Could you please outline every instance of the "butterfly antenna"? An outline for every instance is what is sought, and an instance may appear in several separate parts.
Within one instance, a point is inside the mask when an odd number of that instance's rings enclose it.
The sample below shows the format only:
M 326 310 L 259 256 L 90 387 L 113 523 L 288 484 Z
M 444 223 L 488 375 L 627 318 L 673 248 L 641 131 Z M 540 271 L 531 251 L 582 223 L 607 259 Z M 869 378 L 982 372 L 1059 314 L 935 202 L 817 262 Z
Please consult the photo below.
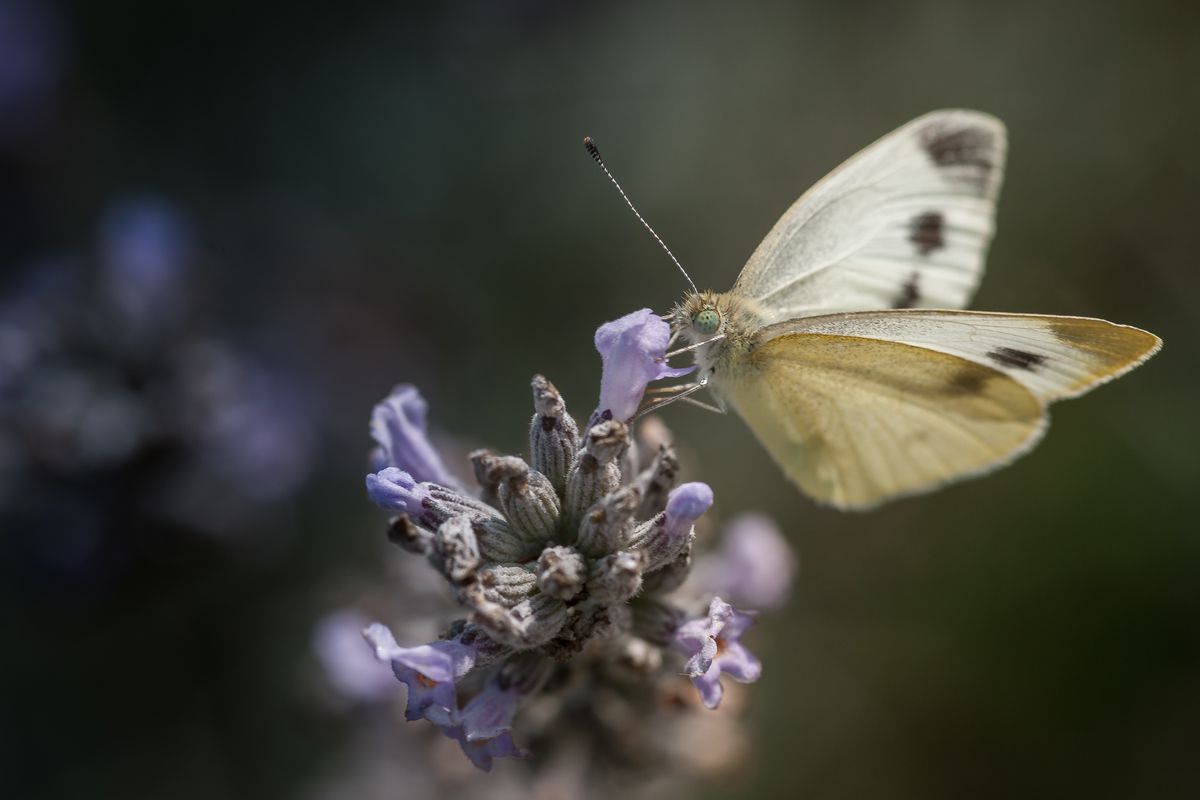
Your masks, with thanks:
M 698 293 L 697 287 L 683 267 L 663 241 L 636 209 L 618 182 L 608 169 L 597 147 L 590 137 L 585 136 L 584 141 L 585 148 L 589 154 L 605 173 L 636 217 L 649 232 L 663 249 L 682 273 L 692 288 L 693 292 Z

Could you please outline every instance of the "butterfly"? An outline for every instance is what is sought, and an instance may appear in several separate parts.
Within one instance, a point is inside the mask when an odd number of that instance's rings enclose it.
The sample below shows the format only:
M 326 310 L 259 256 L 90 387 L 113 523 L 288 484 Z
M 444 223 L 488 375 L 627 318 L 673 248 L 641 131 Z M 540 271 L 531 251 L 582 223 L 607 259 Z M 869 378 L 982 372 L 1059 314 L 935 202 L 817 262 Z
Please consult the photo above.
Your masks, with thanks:
M 841 509 L 863 509 L 997 469 L 1029 451 L 1046 432 L 1048 404 L 1083 394 L 1144 362 L 1162 346 L 1159 337 L 1137 328 L 1081 317 L 964 311 L 981 279 L 1008 147 L 1005 126 L 993 116 L 969 110 L 945 110 L 929 113 L 897 129 L 852 157 L 799 198 L 782 216 L 748 260 L 730 292 L 690 292 L 671 313 L 672 329 L 691 343 L 700 376 L 673 400 L 707 386 L 721 407 L 736 410 L 791 481 L 817 501 Z

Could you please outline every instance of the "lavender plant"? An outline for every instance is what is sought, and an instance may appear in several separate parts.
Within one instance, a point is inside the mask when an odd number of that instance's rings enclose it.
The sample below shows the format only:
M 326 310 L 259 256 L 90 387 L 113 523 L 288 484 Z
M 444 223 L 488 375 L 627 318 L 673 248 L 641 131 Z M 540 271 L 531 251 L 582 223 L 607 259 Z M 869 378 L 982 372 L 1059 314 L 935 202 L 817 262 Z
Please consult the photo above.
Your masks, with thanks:
M 390 514 L 388 538 L 403 550 L 426 559 L 463 611 L 437 641 L 401 644 L 386 625 L 374 622 L 362 632 L 374 653 L 407 688 L 406 719 L 427 721 L 456 743 L 478 768 L 490 771 L 494 759 L 532 754 L 545 760 L 566 749 L 589 753 L 593 767 L 629 769 L 660 759 L 670 740 L 660 736 L 670 707 L 682 714 L 696 705 L 677 690 L 681 675 L 689 679 L 702 706 L 716 710 L 727 688 L 723 678 L 747 684 L 759 679 L 762 663 L 740 642 L 753 617 L 691 579 L 697 523 L 714 502 L 710 487 L 700 482 L 679 483 L 679 458 L 660 423 L 645 427 L 636 441 L 630 425 L 650 381 L 688 372 L 665 364 L 670 327 L 647 308 L 600 327 L 595 338 L 603 363 L 600 404 L 581 431 L 552 382 L 535 375 L 528 460 L 481 449 L 469 455 L 479 490 L 470 492 L 448 471 L 426 436 L 427 406 L 413 386 L 401 385 L 373 411 L 370 430 L 377 444 L 366 483 L 369 499 Z M 768 603 L 781 603 L 791 579 L 791 557 L 768 524 L 758 524 L 761 536 L 776 538 L 758 552 L 775 561 L 766 565 L 754 554 L 741 556 L 775 589 Z M 706 577 L 736 592 L 738 587 L 714 554 L 706 559 Z M 364 682 L 365 691 L 375 692 L 374 677 Z
M 144 197 L 114 203 L 102 219 L 94 252 L 50 258 L 31 264 L 0 298 L 0 528 L 14 533 L 4 544 L 40 571 L 66 575 L 81 586 L 110 585 L 179 532 L 236 538 L 254 529 L 268 510 L 274 511 L 306 481 L 316 459 L 317 440 L 310 391 L 292 375 L 228 344 L 201 325 L 193 302 L 196 248 L 188 221 L 170 204 L 158 198 Z M 28 580 L 35 592 L 42 582 Z

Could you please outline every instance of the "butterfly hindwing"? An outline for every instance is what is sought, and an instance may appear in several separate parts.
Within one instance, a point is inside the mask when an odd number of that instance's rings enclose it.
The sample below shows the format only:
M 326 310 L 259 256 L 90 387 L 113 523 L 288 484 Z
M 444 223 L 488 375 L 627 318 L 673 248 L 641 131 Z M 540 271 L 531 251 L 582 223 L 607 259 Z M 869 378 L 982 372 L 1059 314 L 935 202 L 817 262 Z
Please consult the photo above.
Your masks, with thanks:
M 790 478 L 816 500 L 844 509 L 866 509 L 892 497 L 929 490 L 949 481 L 990 470 L 1014 458 L 1037 441 L 1045 425 L 1043 404 L 1023 385 L 1003 373 L 962 358 L 894 342 L 828 334 L 783 333 L 759 345 L 723 379 L 717 379 L 717 390 L 730 401 Z
M 732 292 L 755 301 L 769 322 L 837 311 L 921 307 L 962 308 L 969 302 L 981 277 L 986 251 L 993 235 L 995 203 L 1002 180 L 1007 145 L 1004 125 L 992 116 L 963 109 L 929 113 L 898 129 L 857 154 L 803 195 L 779 220 L 745 265 Z
M 842 508 L 865 508 L 900 495 L 930 490 L 946 482 L 986 472 L 1015 458 L 1037 441 L 1046 424 L 1045 407 L 1051 401 L 1076 396 L 1131 369 L 1158 350 L 1159 338 L 1138 329 L 1088 318 L 971 312 L 914 310 L 846 313 L 799 319 L 761 329 L 744 357 L 723 362 L 713 377 L 719 392 L 730 400 L 785 471 L 801 488 L 817 499 Z

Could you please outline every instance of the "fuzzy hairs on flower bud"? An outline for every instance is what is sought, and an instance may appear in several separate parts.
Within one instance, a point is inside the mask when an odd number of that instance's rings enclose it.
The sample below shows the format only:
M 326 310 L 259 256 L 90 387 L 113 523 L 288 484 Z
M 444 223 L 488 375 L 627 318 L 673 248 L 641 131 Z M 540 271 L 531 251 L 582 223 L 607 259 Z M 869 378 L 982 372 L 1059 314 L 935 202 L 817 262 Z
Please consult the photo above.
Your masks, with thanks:
M 579 430 L 575 421 L 567 411 L 565 403 L 556 388 L 544 376 L 535 375 L 531 381 L 535 411 L 530 427 L 530 455 L 533 468 L 546 476 L 558 494 L 563 494 L 567 476 L 579 446 Z
M 563 513 L 567 530 L 572 532 L 577 529 L 587 509 L 602 497 L 616 490 L 621 483 L 621 470 L 617 460 L 629 443 L 628 428 L 620 421 L 608 420 L 592 427 L 584 438 L 583 448 L 575 458 L 567 480 Z
M 521 459 L 513 456 L 494 458 L 487 477 L 496 481 L 498 499 L 505 516 L 513 527 L 530 541 L 545 542 L 553 536 L 557 528 L 560 515 L 560 500 L 549 480 L 539 472 L 530 469 L 529 465 Z
M 665 511 L 662 515 L 645 523 L 634 530 L 627 547 L 645 551 L 648 561 L 647 572 L 659 569 L 673 560 L 691 542 L 693 525 L 713 503 L 713 494 L 709 485 L 699 482 L 692 482 L 678 486 L 669 493 Z

